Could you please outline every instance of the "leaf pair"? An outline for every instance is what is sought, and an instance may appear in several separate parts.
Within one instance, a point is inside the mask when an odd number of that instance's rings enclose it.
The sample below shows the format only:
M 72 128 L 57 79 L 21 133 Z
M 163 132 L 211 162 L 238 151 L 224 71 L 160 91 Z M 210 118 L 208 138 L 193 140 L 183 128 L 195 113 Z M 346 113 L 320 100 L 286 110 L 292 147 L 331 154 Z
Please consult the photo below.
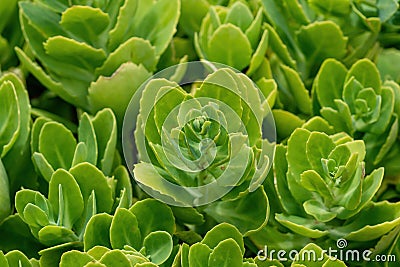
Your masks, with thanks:
M 33 235 L 42 243 L 48 246 L 52 246 L 75 241 L 82 241 L 84 232 L 87 224 L 91 217 L 98 213 L 104 212 L 110 213 L 117 204 L 123 207 L 128 207 L 131 201 L 130 188 L 120 188 L 121 184 L 125 185 L 129 179 L 127 172 L 120 172 L 113 178 L 105 177 L 103 173 L 94 166 L 86 162 L 77 165 L 71 168 L 69 172 L 63 169 L 59 169 L 53 173 L 49 182 L 49 194 L 47 198 L 37 191 L 26 189 L 17 192 L 16 197 L 16 208 L 21 218 L 30 228 Z M 115 199 L 116 188 L 121 189 L 121 199 Z
M 84 247 L 85 251 L 89 251 L 97 246 L 103 246 L 112 249 L 123 249 L 128 251 L 127 254 L 133 254 L 144 259 L 148 258 L 152 263 L 158 265 L 162 264 L 170 258 L 173 251 L 173 246 L 172 235 L 175 230 L 174 218 L 171 209 L 164 204 L 152 199 L 147 199 L 135 203 L 129 210 L 124 208 L 118 208 L 113 216 L 104 213 L 95 215 L 89 220 L 84 237 Z
M 117 157 L 116 145 L 117 141 L 117 124 L 113 112 L 109 109 L 104 109 L 92 118 L 84 112 L 79 123 L 78 132 L 78 140 L 76 140 L 71 131 L 61 124 L 44 118 L 38 118 L 33 125 L 31 147 L 33 154 L 33 161 L 42 176 L 48 181 L 56 170 L 61 168 L 67 170 L 81 163 L 86 162 L 96 166 L 107 176 L 112 175 L 115 168 L 115 160 Z

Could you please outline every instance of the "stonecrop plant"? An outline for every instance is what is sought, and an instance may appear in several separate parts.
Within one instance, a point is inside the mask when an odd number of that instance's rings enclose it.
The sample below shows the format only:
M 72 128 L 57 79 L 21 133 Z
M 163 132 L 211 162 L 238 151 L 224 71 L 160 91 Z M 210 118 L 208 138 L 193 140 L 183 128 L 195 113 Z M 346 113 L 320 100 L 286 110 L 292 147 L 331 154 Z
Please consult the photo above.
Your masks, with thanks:
M 16 52 L 26 68 L 47 88 L 65 100 L 86 111 L 95 112 L 105 107 L 109 107 L 113 109 L 118 118 L 122 119 L 126 108 L 136 88 L 149 77 L 156 68 L 160 56 L 167 47 L 175 31 L 179 16 L 180 2 L 176 0 L 150 1 L 143 0 L 110 1 L 38 1 L 20 1 L 20 20 L 24 35 L 30 51 L 38 62 L 33 61 L 28 55 L 18 48 Z
M 379 267 L 398 267 L 400 258 L 400 0 L 1 0 L 0 5 L 0 267 L 285 267 Z
M 286 147 L 282 146 L 277 147 L 277 153 L 275 159 L 276 172 L 275 183 L 277 194 L 285 213 L 277 213 L 274 218 L 280 223 L 298 234 L 313 238 L 319 238 L 327 236 L 335 240 L 342 238 L 351 241 L 367 241 L 375 239 L 390 231 L 400 223 L 400 216 L 398 204 L 385 202 L 375 203 L 371 201 L 378 190 L 383 178 L 384 172 L 383 168 L 377 169 L 368 175 L 365 174 L 365 146 L 363 141 L 359 140 L 354 141 L 348 135 L 341 133 L 329 136 L 320 132 L 311 132 L 305 129 L 296 129 L 289 139 Z M 301 158 L 302 152 L 306 150 L 306 157 Z M 368 213 L 381 215 L 368 217 Z
M 333 60 L 328 60 L 324 62 L 313 84 L 313 88 L 316 113 L 320 113 L 337 131 L 342 131 L 365 141 L 367 152 L 367 169 L 370 170 L 388 160 L 387 156 L 396 142 L 396 138 L 398 135 L 399 124 L 398 126 L 400 88 L 398 84 L 392 81 L 388 81 L 382 84 L 378 70 L 372 62 L 367 59 L 358 60 L 348 71 L 340 62 Z M 334 78 L 330 73 L 335 73 Z
M 191 84 L 191 92 L 187 93 L 178 83 L 162 78 L 151 79 L 144 87 L 139 104 L 140 106 L 134 135 L 138 153 L 139 162 L 132 167 L 137 182 L 151 192 L 159 195 L 167 203 L 179 206 L 203 206 L 199 209 L 216 221 L 228 221 L 234 225 L 244 234 L 257 230 L 267 222 L 268 214 L 268 199 L 261 185 L 272 164 L 273 148 L 272 141 L 262 137 L 264 116 L 269 112 L 267 101 L 248 77 L 241 73 L 237 73 L 228 68 L 221 68 L 206 76 L 203 82 Z M 229 209 L 237 204 L 246 207 L 255 201 L 261 208 L 253 211 L 253 221 L 242 221 L 241 216 L 248 216 L 243 208 Z M 194 68 L 196 64 L 183 64 L 188 69 Z M 126 117 L 128 122 L 132 117 Z

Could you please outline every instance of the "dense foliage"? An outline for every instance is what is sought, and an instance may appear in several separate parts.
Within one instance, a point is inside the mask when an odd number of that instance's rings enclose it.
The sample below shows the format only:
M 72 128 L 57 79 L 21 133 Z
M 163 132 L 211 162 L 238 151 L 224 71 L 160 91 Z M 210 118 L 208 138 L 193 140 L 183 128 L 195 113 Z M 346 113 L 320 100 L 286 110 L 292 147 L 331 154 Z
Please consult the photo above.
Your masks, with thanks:
M 398 266 L 400 252 L 400 0 L 1 0 L 0 5 L 0 266 L 19 267 L 85 266 L 236 267 L 299 266 Z M 348 257 L 356 252 L 371 259 Z

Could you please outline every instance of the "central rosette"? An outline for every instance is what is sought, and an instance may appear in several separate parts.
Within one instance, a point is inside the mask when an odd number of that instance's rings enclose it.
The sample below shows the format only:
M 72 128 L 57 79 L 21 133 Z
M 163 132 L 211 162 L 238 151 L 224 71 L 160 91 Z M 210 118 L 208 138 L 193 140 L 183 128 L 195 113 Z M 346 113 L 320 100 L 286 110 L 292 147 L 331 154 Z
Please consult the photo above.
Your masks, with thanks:
M 219 199 L 236 187 L 240 190 L 233 190 L 228 197 L 236 197 L 242 192 L 256 190 L 268 173 L 274 151 L 274 142 L 263 138 L 263 124 L 266 118 L 272 118 L 263 95 L 249 78 L 228 68 L 222 68 L 207 75 L 203 81 L 196 80 L 191 83 L 179 84 L 172 79 L 158 78 L 150 80 L 143 89 L 134 134 L 139 163 L 135 164 L 133 172 L 136 180 L 148 193 L 156 195 L 169 203 L 179 205 L 203 205 Z M 275 132 L 273 122 L 269 124 L 271 132 Z

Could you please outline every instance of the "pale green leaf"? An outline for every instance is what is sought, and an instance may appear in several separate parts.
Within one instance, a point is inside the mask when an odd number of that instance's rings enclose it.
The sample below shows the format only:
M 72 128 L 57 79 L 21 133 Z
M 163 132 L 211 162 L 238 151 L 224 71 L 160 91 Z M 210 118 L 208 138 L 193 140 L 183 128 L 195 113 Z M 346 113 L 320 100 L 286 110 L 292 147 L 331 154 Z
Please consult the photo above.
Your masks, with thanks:
M 241 70 L 248 66 L 250 64 L 252 53 L 252 48 L 250 43 L 245 34 L 237 26 L 230 24 L 224 24 L 217 29 L 209 39 L 208 43 L 207 52 L 207 60 L 213 61 L 225 64 L 231 66 L 236 69 Z

